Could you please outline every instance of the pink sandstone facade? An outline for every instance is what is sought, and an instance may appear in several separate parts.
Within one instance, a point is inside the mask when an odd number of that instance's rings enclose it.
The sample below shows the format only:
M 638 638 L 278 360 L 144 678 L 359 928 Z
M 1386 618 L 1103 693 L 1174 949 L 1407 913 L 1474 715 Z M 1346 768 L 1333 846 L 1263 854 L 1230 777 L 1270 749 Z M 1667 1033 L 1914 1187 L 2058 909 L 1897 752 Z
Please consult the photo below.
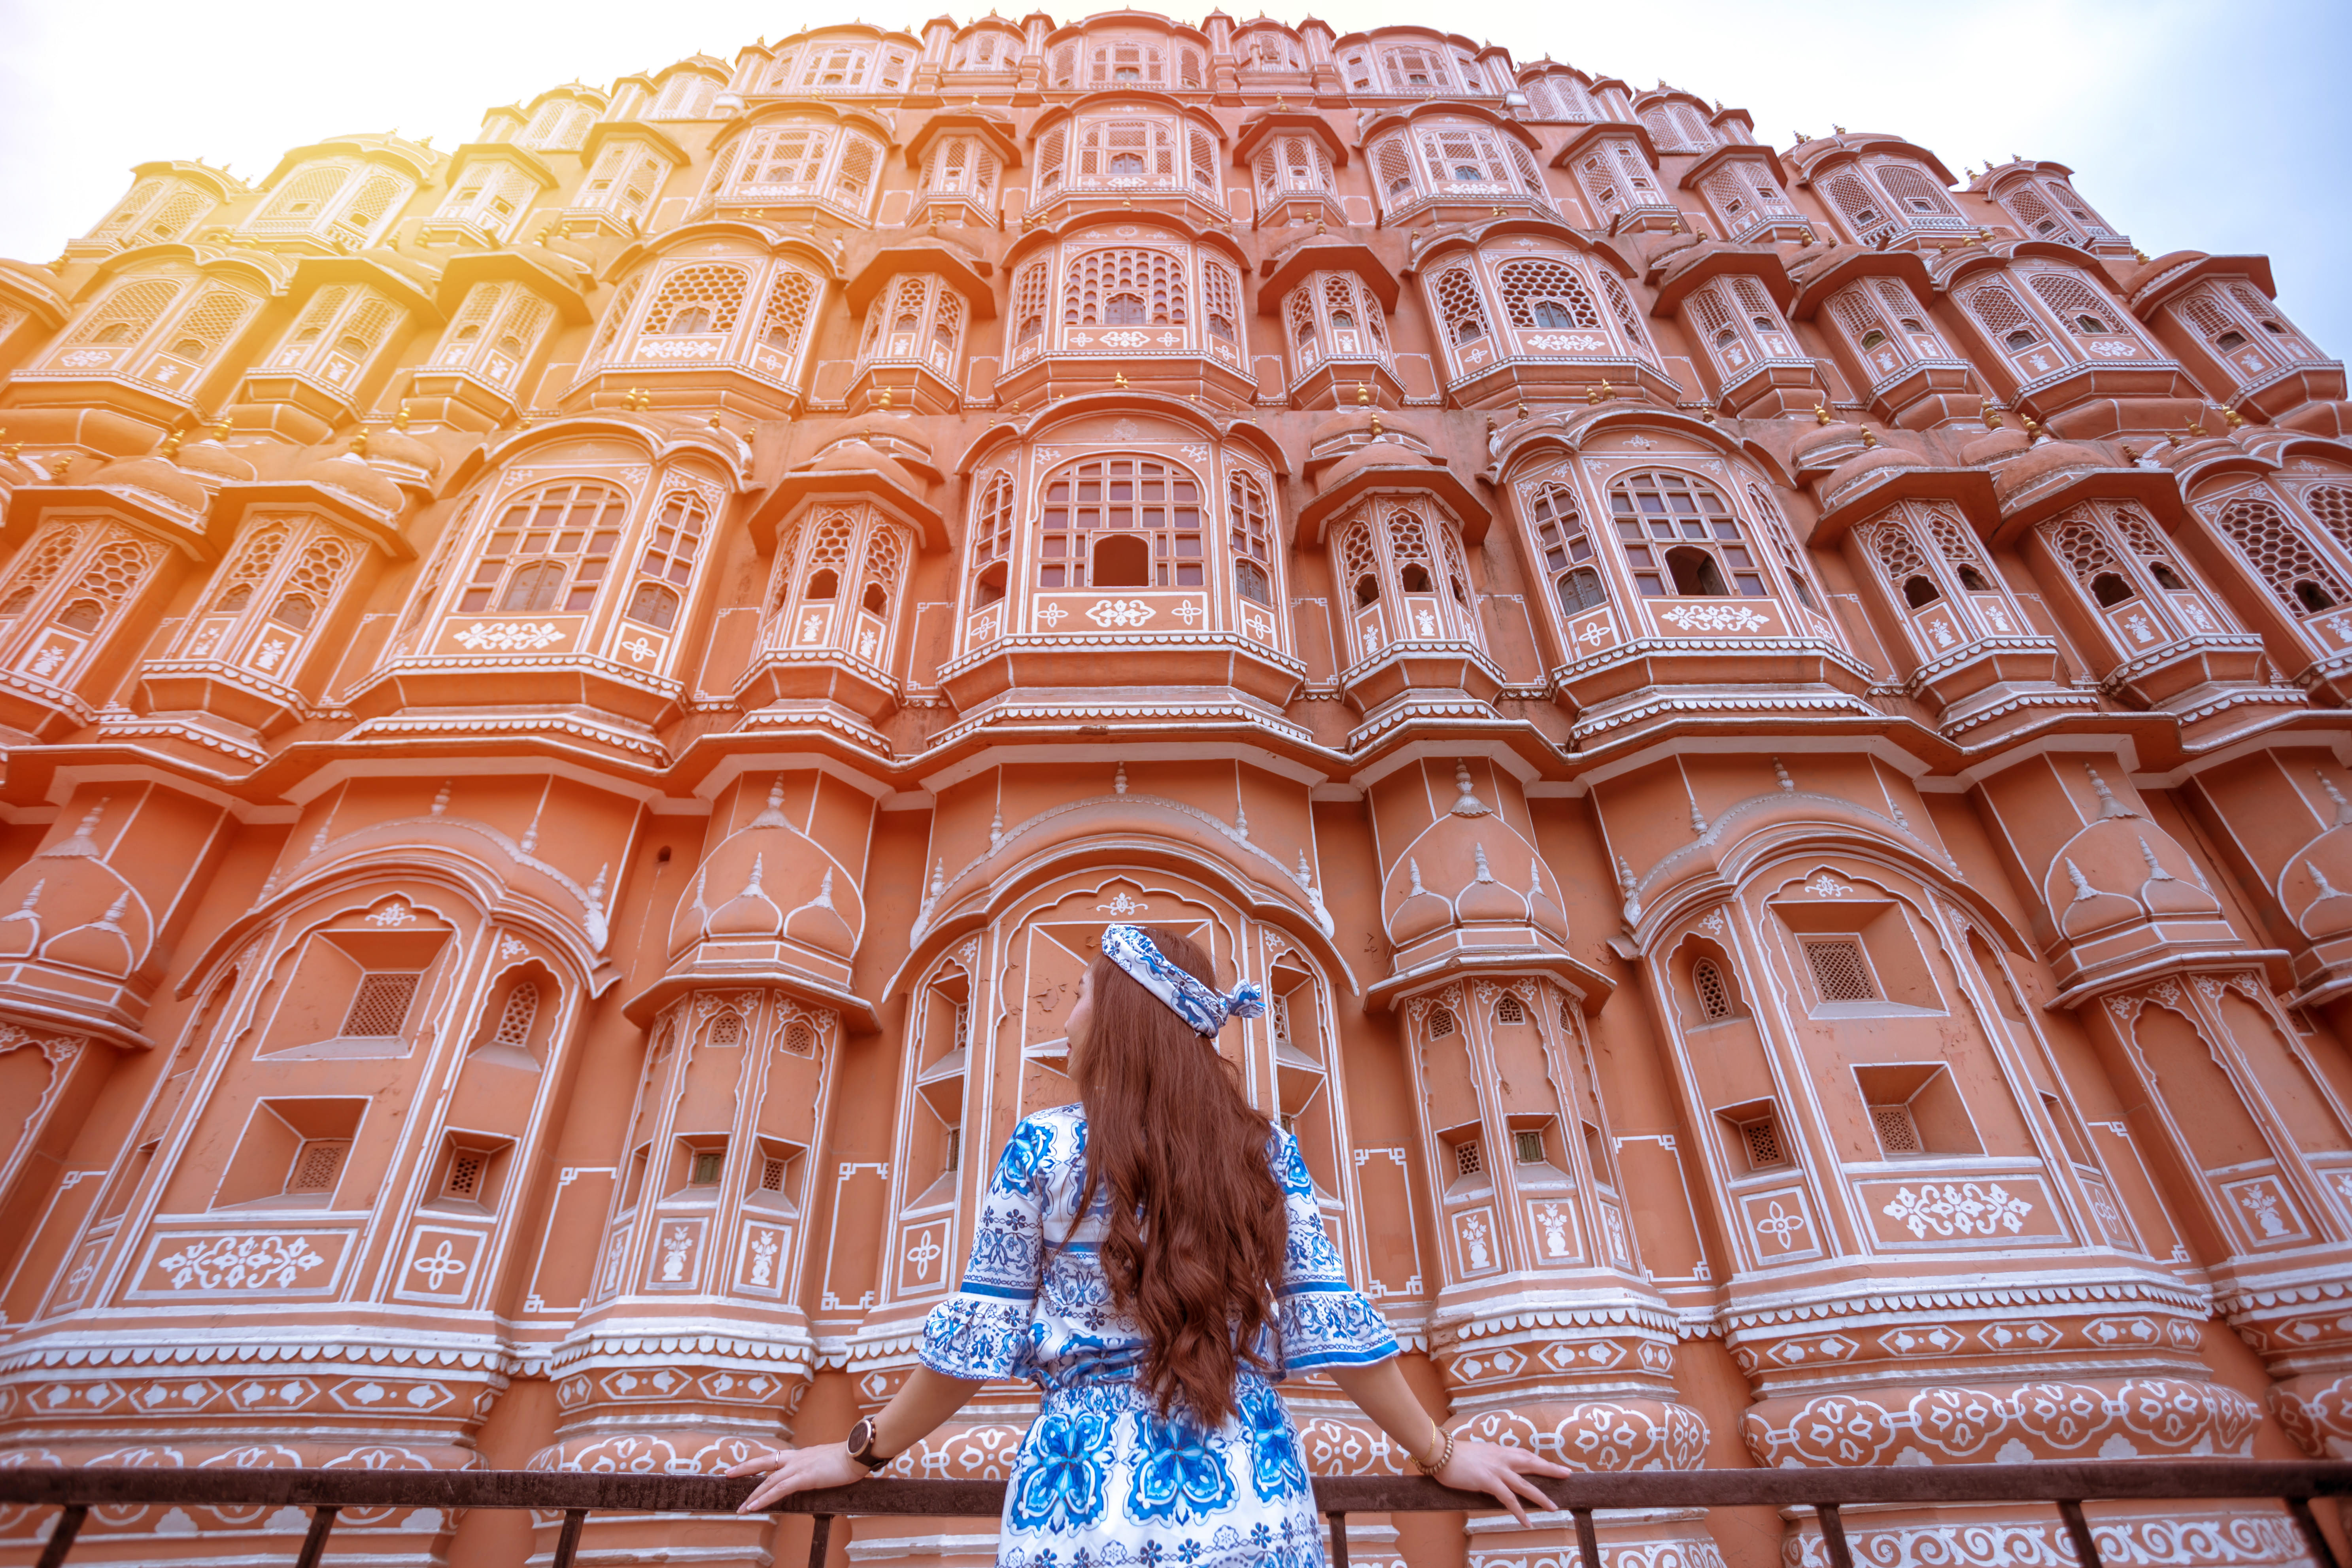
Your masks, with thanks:
M 458 149 L 366 133 L 298 147 L 258 180 L 161 161 L 54 263 L 0 263 L 0 1462 L 719 1469 L 761 1441 L 832 1439 L 889 1394 L 967 1247 L 975 1189 L 1014 1119 L 1071 1098 L 1058 1020 L 1107 920 L 1181 926 L 1280 1002 L 1223 1041 L 1260 1105 L 1296 1127 L 1353 1277 L 1391 1318 L 1432 1408 L 1594 1469 L 2352 1452 L 2352 415 L 2343 371 L 2275 308 L 2263 257 L 2137 253 L 2055 163 L 2017 160 L 1967 177 L 1889 133 L 1762 141 L 1745 113 L 1437 33 L 1118 14 L 820 30 L 500 108 Z M 291 1555 L 292 1514 L 130 1508 L 93 1515 L 76 1562 L 263 1562 Z M 2054 1512 L 1896 1510 L 1850 1519 L 1879 1565 L 2071 1562 Z M 1823 1563 L 1809 1516 L 1611 1517 L 1612 1568 Z M 336 1556 L 500 1568 L 551 1550 L 551 1518 L 346 1513 Z M 2298 1553 L 2282 1513 L 2096 1509 L 2115 1562 L 2262 1564 Z M 583 1561 L 757 1563 L 806 1550 L 804 1524 L 599 1516 Z M 1431 1516 L 1356 1521 L 1375 1562 L 1539 1568 L 1573 1535 Z M 1026 1405 L 1002 1387 L 902 1463 L 922 1476 L 1000 1476 Z M 973 1522 L 860 1519 L 836 1562 L 976 1564 L 992 1541 Z M 1321 1382 L 1291 1391 L 1318 1472 L 1393 1472 L 1400 1458 Z M 24 1563 L 47 1520 L 15 1510 L 0 1540 Z

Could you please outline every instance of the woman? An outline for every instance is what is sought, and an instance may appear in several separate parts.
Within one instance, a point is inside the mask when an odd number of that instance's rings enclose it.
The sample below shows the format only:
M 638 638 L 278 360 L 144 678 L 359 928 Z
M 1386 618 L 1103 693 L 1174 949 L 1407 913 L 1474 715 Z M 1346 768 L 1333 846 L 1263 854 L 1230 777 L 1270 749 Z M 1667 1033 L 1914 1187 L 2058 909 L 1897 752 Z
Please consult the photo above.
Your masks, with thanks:
M 1292 1372 L 1323 1371 L 1423 1470 L 1449 1486 L 1492 1494 L 1525 1525 L 1525 1502 L 1551 1506 L 1528 1478 L 1570 1473 L 1531 1453 L 1448 1435 L 1426 1414 L 1399 1369 L 1397 1344 L 1372 1307 L 1345 1283 L 1295 1139 L 1252 1109 L 1213 1041 L 1226 1019 L 1264 1011 L 1256 985 L 1219 994 L 1209 960 L 1191 941 L 1161 929 L 1113 924 L 1082 981 L 1067 1025 L 1071 1073 L 1083 1104 L 1040 1111 L 1014 1127 L 984 1196 L 970 1262 L 956 1296 L 929 1313 L 919 1367 L 879 1415 L 859 1421 L 846 1443 L 786 1451 L 734 1466 L 730 1476 L 766 1475 L 740 1508 L 756 1512 L 790 1492 L 861 1480 L 950 1417 L 989 1380 L 1025 1376 L 1042 1385 L 1041 1408 L 1016 1453 L 1000 1535 L 999 1568 L 1162 1563 L 1202 1568 L 1321 1564 L 1323 1545 L 1296 1433 L 1273 1384 Z

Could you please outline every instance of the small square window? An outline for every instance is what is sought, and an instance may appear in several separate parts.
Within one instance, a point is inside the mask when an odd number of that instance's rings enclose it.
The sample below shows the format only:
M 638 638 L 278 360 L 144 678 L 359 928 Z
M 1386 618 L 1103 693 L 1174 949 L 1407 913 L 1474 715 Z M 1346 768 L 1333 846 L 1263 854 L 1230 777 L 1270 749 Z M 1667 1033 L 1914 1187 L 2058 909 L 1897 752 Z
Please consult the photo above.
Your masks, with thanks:
M 1522 1130 L 1514 1131 L 1514 1148 L 1517 1163 L 1531 1164 L 1546 1163 L 1546 1154 L 1543 1135 L 1540 1130 Z
M 1850 937 L 1806 941 L 1803 945 L 1810 968 L 1823 1003 L 1878 1000 L 1879 993 L 1858 939 Z
M 481 1198 L 489 1159 L 488 1152 L 459 1148 L 453 1152 L 443 1190 L 443 1196 L 476 1201 Z
M 1464 1176 L 1476 1174 L 1482 1172 L 1483 1166 L 1480 1147 L 1477 1140 L 1466 1140 L 1454 1145 L 1454 1151 L 1457 1175 Z
M 771 1156 L 762 1161 L 760 1187 L 762 1192 L 780 1193 L 783 1191 L 788 1164 L 785 1158 Z
M 693 1152 L 689 1183 L 694 1186 L 716 1185 L 720 1178 L 723 1163 L 723 1151 L 697 1151 Z
M 398 1036 L 408 1014 L 421 975 L 415 973 L 372 973 L 362 976 L 340 1031 L 344 1037 L 355 1038 L 386 1037 Z
M 1913 1112 L 1907 1104 L 1873 1104 L 1868 1108 L 1882 1150 L 1889 1157 L 1919 1155 L 1926 1152 Z
M 1768 1116 L 1738 1124 L 1741 1142 L 1751 1169 L 1764 1169 L 1785 1164 L 1788 1157 L 1775 1119 Z
M 348 1140 L 306 1140 L 299 1148 L 289 1173 L 285 1191 L 289 1194 L 330 1194 L 333 1191 L 351 1145 Z

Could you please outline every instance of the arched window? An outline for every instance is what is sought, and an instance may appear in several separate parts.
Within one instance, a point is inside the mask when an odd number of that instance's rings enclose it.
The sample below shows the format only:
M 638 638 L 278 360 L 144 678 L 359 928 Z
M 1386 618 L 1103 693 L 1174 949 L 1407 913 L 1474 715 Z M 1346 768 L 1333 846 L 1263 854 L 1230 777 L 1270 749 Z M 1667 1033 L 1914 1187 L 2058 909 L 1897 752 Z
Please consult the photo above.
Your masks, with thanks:
M 1185 269 L 1182 258 L 1160 250 L 1121 247 L 1087 251 L 1069 262 L 1063 287 L 1063 321 L 1066 327 L 1138 325 L 1185 327 L 1189 322 Z
M 780 539 L 769 602 L 768 646 L 804 650 L 833 650 L 872 667 L 887 668 L 895 638 L 895 607 L 901 603 L 905 567 L 911 552 L 902 528 L 870 504 L 820 506 Z
M 626 496 L 610 486 L 590 481 L 563 481 L 536 489 L 507 503 L 492 526 L 457 608 L 460 615 L 583 613 L 591 608 L 619 542 L 627 510 Z
M 66 338 L 62 346 L 68 349 L 90 345 L 104 347 L 125 346 L 136 343 L 152 328 L 179 296 L 184 286 L 176 280 L 142 279 L 123 283 L 104 298 L 78 328 Z M 53 365 L 75 363 L 61 355 L 52 361 Z M 111 363 L 120 356 L 109 356 L 101 363 Z
M 1238 470 L 1230 477 L 1228 486 L 1229 545 L 1234 563 L 1235 592 L 1241 597 L 1271 608 L 1274 603 L 1271 570 L 1273 533 L 1269 510 L 1263 486 L 1249 473 Z
M 115 523 L 94 526 L 54 525 L 33 539 L 0 601 L 6 613 L 0 616 L 0 660 L 20 676 L 58 688 L 69 685 L 81 674 L 104 635 L 121 626 L 123 608 L 142 590 L 165 555 L 164 550 Z
M 1692 987 L 1700 1018 L 1709 1022 L 1728 1018 L 1732 1014 L 1731 992 L 1717 963 L 1712 958 L 1702 958 L 1694 963 L 1691 973 Z
M 553 308 L 520 282 L 473 284 L 429 363 L 465 370 L 495 385 L 509 388 L 553 320 Z
M 1383 498 L 1370 502 L 1360 519 L 1335 534 L 1339 580 L 1353 604 L 1347 613 L 1352 661 L 1366 658 L 1402 640 L 1483 643 L 1466 568 L 1454 525 L 1432 509 L 1404 498 Z
M 926 156 L 922 189 L 927 195 L 969 195 L 984 205 L 993 200 L 999 168 L 997 155 L 977 137 L 950 136 L 935 142 Z
M 1484 308 L 1471 268 L 1458 265 L 1439 275 L 1434 281 L 1434 290 L 1445 334 L 1458 354 L 1489 337 Z
M 701 497 L 688 491 L 675 491 L 663 500 L 638 563 L 637 583 L 624 611 L 627 618 L 657 629 L 673 629 L 684 590 L 689 584 L 709 518 L 709 506 Z
M 1254 168 L 1261 205 L 1270 203 L 1286 195 L 1297 193 L 1329 194 L 1334 186 L 1329 157 L 1319 142 L 1309 135 L 1271 138 L 1260 148 Z
M 679 266 L 666 274 L 646 318 L 646 333 L 671 336 L 723 333 L 732 331 L 750 283 L 750 273 L 741 267 L 723 264 Z
M 2129 337 L 2121 310 L 2095 293 L 2079 277 L 2059 272 L 2037 271 L 2028 275 L 2029 285 L 2072 334 L 2079 338 Z
M 1593 550 L 1590 535 L 1572 490 L 1560 484 L 1546 484 L 1538 490 L 1529 507 L 1538 554 L 1552 583 L 1555 601 L 1565 617 L 1607 603 L 1599 572 L 1592 566 Z
M 1009 328 L 1013 338 L 1013 358 L 1017 364 L 1043 353 L 1051 281 L 1050 262 L 1041 258 L 1026 264 L 1016 277 L 1012 293 L 1013 308 Z
M 1550 329 L 1597 329 L 1602 325 L 1599 309 L 1574 268 L 1561 261 L 1544 258 L 1505 261 L 1496 275 L 1506 313 L 1515 327 Z
M 1044 489 L 1037 586 L 1044 588 L 1105 586 L 1170 588 L 1202 586 L 1205 582 L 1199 485 L 1181 468 L 1153 458 L 1113 457 L 1071 464 L 1051 477 Z
M 1644 596 L 1765 596 L 1769 592 L 1760 563 L 1750 554 L 1740 522 L 1718 491 L 1698 479 L 1663 469 L 1622 476 L 1610 489 L 1611 510 L 1637 591 Z
M 880 143 L 859 130 L 820 121 L 797 121 L 754 130 L 740 142 L 730 185 L 721 198 L 733 205 L 756 205 L 814 203 L 856 219 L 865 219 L 877 184 L 881 156 Z
M 869 306 L 859 356 L 860 363 L 880 361 L 916 362 L 952 380 L 958 365 L 964 316 L 964 300 L 940 279 L 929 273 L 900 275 L 889 288 L 877 293 Z
M 971 605 L 975 609 L 1002 601 L 1008 588 L 1013 540 L 1013 484 L 1009 475 L 999 470 L 981 489 L 974 510 L 969 572 L 971 583 Z
M 1391 351 L 1380 302 L 1361 279 L 1352 273 L 1313 273 L 1286 300 L 1285 319 L 1289 323 L 1296 371 L 1301 374 L 1324 359 L 1370 361 L 1385 365 L 1391 363 Z
M 490 1037 L 490 1044 L 516 1049 L 528 1049 L 540 1003 L 539 988 L 534 983 L 522 980 L 509 989 L 501 1008 L 499 1022 Z

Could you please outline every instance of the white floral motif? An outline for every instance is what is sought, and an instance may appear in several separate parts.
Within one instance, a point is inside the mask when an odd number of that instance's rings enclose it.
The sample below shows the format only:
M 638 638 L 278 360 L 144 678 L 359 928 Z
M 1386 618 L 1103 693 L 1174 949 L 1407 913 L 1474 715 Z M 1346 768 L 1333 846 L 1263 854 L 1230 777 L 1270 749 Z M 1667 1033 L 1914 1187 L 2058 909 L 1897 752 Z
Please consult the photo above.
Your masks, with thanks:
M 1972 1182 L 1945 1184 L 1940 1190 L 1933 1184 L 1924 1184 L 1916 1194 L 1909 1187 L 1899 1188 L 1895 1201 L 1883 1206 L 1882 1213 L 1904 1225 L 1917 1238 L 1931 1229 L 1939 1237 L 1976 1235 L 1989 1237 L 2003 1227 L 2013 1235 L 2020 1232 L 2033 1205 L 2011 1194 L 1998 1183 L 1981 1186 Z
M 926 1228 L 906 1251 L 904 1260 L 915 1268 L 917 1279 L 928 1283 L 929 1268 L 944 1255 L 935 1233 Z
M 2135 344 L 2126 342 L 2107 341 L 2089 343 L 2086 350 L 2094 355 L 2106 358 L 2135 357 L 2138 352 Z
M 1744 605 L 1681 605 L 1663 614 L 1661 618 L 1686 631 L 1748 632 L 1760 630 L 1769 626 L 1769 618 Z
M 171 1256 L 160 1258 L 157 1266 L 168 1271 L 171 1289 L 208 1290 L 291 1287 L 301 1274 L 327 1261 L 305 1238 L 271 1236 L 223 1236 L 188 1243 Z
M 657 655 L 660 650 L 642 634 L 638 634 L 632 640 L 620 644 L 620 650 L 626 654 L 635 661 L 640 663 Z
M 1147 910 L 1147 905 L 1142 901 L 1132 899 L 1121 889 L 1109 901 L 1097 906 L 1098 910 L 1110 912 L 1122 918 Z
M 1756 1219 L 1755 1228 L 1760 1237 L 1768 1237 L 1782 1248 L 1792 1248 L 1796 1244 L 1794 1237 L 1808 1227 L 1802 1214 L 1792 1214 L 1784 1210 L 1780 1202 L 1777 1198 L 1771 1201 L 1769 1210 Z
M 1826 871 L 1822 871 L 1811 881 L 1804 884 L 1805 890 L 1822 898 L 1841 897 L 1853 890 L 1851 886 L 1839 882 Z
M 1141 600 L 1106 600 L 1098 602 L 1086 612 L 1087 616 L 1099 626 L 1106 628 L 1116 626 L 1139 626 L 1154 616 L 1153 607 Z
M 404 926 L 416 919 L 413 910 L 403 900 L 394 898 L 365 917 L 368 923 L 381 927 L 394 927 Z
M 1605 350 L 1607 344 L 1601 338 L 1590 334 L 1570 334 L 1555 333 L 1528 335 L 1524 341 L 1529 347 L 1549 352 L 1578 352 L 1597 353 Z
M 478 621 L 456 635 L 454 640 L 467 648 L 502 651 L 535 651 L 563 640 L 565 632 L 554 624 L 505 623 L 488 624 Z
M 453 1243 L 448 1239 L 442 1239 L 434 1254 L 416 1258 L 412 1265 L 413 1269 L 426 1276 L 428 1289 L 437 1291 L 444 1288 L 445 1281 L 463 1274 L 468 1267 L 467 1260 L 453 1257 Z
M 750 1282 L 754 1285 L 764 1286 L 772 1282 L 773 1262 L 780 1248 L 776 1234 L 769 1229 L 754 1232 L 751 1246 L 753 1260 Z

